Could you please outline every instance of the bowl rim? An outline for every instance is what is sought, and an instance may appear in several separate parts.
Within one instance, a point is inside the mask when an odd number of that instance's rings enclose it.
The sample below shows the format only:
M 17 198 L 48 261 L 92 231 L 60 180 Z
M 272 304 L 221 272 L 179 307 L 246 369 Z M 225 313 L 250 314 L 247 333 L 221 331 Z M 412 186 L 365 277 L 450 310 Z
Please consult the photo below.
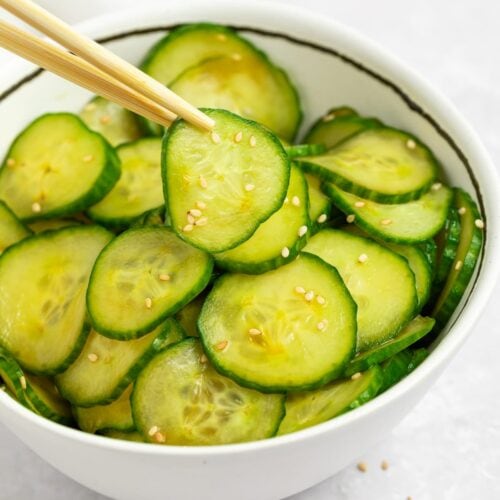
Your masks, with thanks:
M 488 301 L 495 285 L 500 269 L 500 260 L 494 260 L 491 256 L 500 253 L 500 208 L 496 209 L 494 203 L 488 203 L 488 239 L 483 249 L 485 265 L 480 270 L 476 285 L 448 333 L 439 343 L 422 365 L 389 390 L 357 409 L 320 424 L 289 434 L 259 441 L 211 446 L 152 446 L 148 443 L 138 443 L 112 439 L 87 433 L 55 423 L 28 410 L 0 390 L 0 404 L 35 426 L 64 438 L 78 441 L 83 444 L 116 451 L 127 451 L 132 453 L 170 456 L 207 457 L 262 451 L 316 438 L 333 431 L 338 430 L 370 416 L 401 397 L 424 380 L 438 375 L 440 371 L 464 342 Z M 364 58 L 377 61 L 377 71 L 383 74 L 383 70 L 397 76 L 400 83 L 422 97 L 443 115 L 448 115 L 453 123 L 453 136 L 460 137 L 459 143 L 467 143 L 468 154 L 474 164 L 481 165 L 481 175 L 489 179 L 480 185 L 485 200 L 500 199 L 499 176 L 479 138 L 448 98 L 398 58 L 367 37 L 331 18 L 310 12 L 304 8 L 278 3 L 255 1 L 250 5 L 244 0 L 213 0 L 208 4 L 202 0 L 194 0 L 188 3 L 190 12 L 198 12 L 201 20 L 207 13 L 219 11 L 243 17 L 245 13 L 253 14 L 257 11 L 271 18 L 278 16 L 292 26 L 298 22 L 308 26 L 314 25 L 317 29 L 332 32 L 357 53 L 363 54 Z M 181 1 L 175 1 L 165 5 L 155 4 L 130 8 L 96 17 L 78 24 L 76 28 L 90 36 L 112 38 L 113 34 L 112 26 L 130 24 L 132 20 L 145 18 L 162 19 L 166 11 L 182 11 L 187 8 Z M 33 71 L 33 66 L 21 61 L 14 61 L 6 65 L 0 83 L 14 81 Z M 143 21 L 155 27 L 158 23 L 153 21 Z

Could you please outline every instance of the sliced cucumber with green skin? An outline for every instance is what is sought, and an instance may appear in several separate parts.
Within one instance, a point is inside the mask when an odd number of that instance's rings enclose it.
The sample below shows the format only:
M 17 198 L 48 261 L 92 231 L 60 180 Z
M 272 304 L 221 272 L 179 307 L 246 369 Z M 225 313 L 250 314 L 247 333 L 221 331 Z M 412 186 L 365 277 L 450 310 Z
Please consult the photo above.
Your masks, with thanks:
M 322 154 L 326 152 L 326 147 L 322 144 L 299 144 L 295 145 L 285 146 L 285 150 L 290 158 L 302 157 L 305 156 L 318 155 Z
M 424 242 L 439 232 L 444 225 L 452 197 L 452 191 L 443 185 L 440 189 L 430 191 L 417 200 L 400 204 L 382 204 L 369 200 L 364 199 L 342 190 L 330 183 L 325 183 L 322 188 L 331 197 L 335 205 L 349 216 L 353 217 L 355 223 L 371 235 L 386 241 L 397 243 L 406 243 L 410 244 Z
M 417 307 L 417 300 L 414 275 L 405 259 L 374 241 L 336 229 L 325 229 L 312 237 L 304 250 L 316 255 L 337 269 L 357 305 L 358 342 L 357 347 L 359 352 L 380 344 L 395 336 L 414 315 Z
M 198 337 L 199 335 L 197 326 L 197 322 L 206 297 L 206 291 L 205 291 L 197 297 L 183 308 L 175 314 L 175 319 L 177 320 L 187 336 L 194 337 Z
M 134 420 L 139 431 L 147 441 L 175 445 L 214 445 L 253 441 L 270 437 L 274 435 L 284 414 L 284 396 L 277 394 L 263 394 L 253 390 L 238 386 L 235 382 L 217 373 L 207 360 L 198 340 L 191 338 L 178 343 L 157 355 L 140 374 L 135 384 L 132 399 L 132 407 Z
M 138 140 L 142 135 L 142 131 L 136 115 L 116 104 L 104 98 L 97 96 L 84 106 L 80 113 L 80 117 L 89 128 L 99 133 L 113 146 L 117 146 L 121 144 Z
M 333 382 L 313 391 L 288 395 L 285 404 L 286 413 L 278 431 L 278 435 L 289 434 L 327 421 L 341 414 L 345 413 L 362 405 L 375 397 L 378 393 L 383 381 L 382 372 L 378 366 L 374 366 L 354 379 L 343 379 Z
M 173 229 L 180 237 L 192 245 L 210 252 L 221 252 L 235 247 L 247 240 L 261 224 L 282 206 L 288 186 L 290 173 L 289 160 L 279 140 L 260 125 L 223 110 L 204 110 L 216 123 L 215 129 L 210 133 L 178 120 L 169 129 L 164 141 L 162 171 L 167 211 L 171 218 Z
M 100 333 L 112 339 L 125 340 L 136 338 L 148 333 L 169 316 L 174 314 L 198 295 L 207 285 L 212 274 L 213 260 L 209 255 L 184 243 L 169 228 L 158 226 L 146 226 L 127 230 L 112 241 L 99 256 L 92 272 L 87 293 L 87 307 L 94 328 Z
M 257 276 L 233 274 L 223 275 L 216 283 L 206 299 L 198 321 L 198 327 L 206 353 L 218 371 L 235 380 L 242 385 L 266 392 L 299 391 L 318 387 L 340 375 L 353 354 L 356 341 L 356 306 L 337 271 L 317 257 L 302 252 L 298 259 L 273 271 Z
M 441 329 L 449 320 L 459 303 L 466 290 L 480 256 L 483 240 L 484 223 L 476 205 L 468 193 L 458 188 L 454 192 L 454 206 L 460 215 L 461 229 L 459 242 L 455 258 L 450 272 L 435 305 L 431 315 L 436 318 L 436 329 Z
M 412 136 L 395 129 L 381 127 L 362 131 L 347 139 L 323 155 L 296 159 L 301 163 L 303 169 L 320 177 L 325 181 L 332 182 L 345 191 L 381 203 L 393 204 L 402 203 L 417 199 L 427 191 L 436 178 L 439 168 L 436 160 L 429 149 Z
M 132 225 L 132 227 L 138 227 L 154 225 L 158 225 L 162 226 L 165 225 L 169 225 L 166 221 L 165 207 L 163 206 L 158 208 L 146 211 L 140 217 L 136 219 Z
M 320 230 L 328 221 L 342 213 L 332 205 L 330 198 L 323 193 L 321 189 L 321 180 L 316 176 L 309 174 L 304 174 L 308 185 L 310 231 L 312 235 Z
M 432 271 L 434 275 L 436 269 L 437 251 L 437 247 L 436 243 L 433 239 L 429 239 L 422 242 L 416 244 L 417 247 L 420 248 L 426 257 Z
M 117 399 L 154 355 L 171 343 L 181 340 L 183 336 L 179 326 L 175 320 L 169 319 L 148 334 L 140 338 L 126 341 L 113 340 L 103 336 L 92 330 L 83 349 L 78 358 L 65 372 L 56 377 L 56 382 L 61 394 L 75 406 L 84 407 L 90 407 L 98 405 L 105 405 Z
M 369 350 L 361 352 L 352 359 L 345 371 L 345 376 L 347 377 L 359 372 L 365 371 L 372 366 L 380 363 L 400 352 L 412 345 L 429 333 L 432 329 L 435 323 L 433 318 L 417 316 L 400 331 L 397 336 L 384 343 Z
M 80 429 L 85 432 L 92 433 L 100 432 L 110 429 L 119 430 L 125 432 L 130 432 L 135 430 L 130 401 L 133 385 L 131 384 L 126 389 L 119 398 L 107 405 L 95 406 L 87 408 L 78 407 L 74 407 L 74 414 Z
M 77 116 L 67 113 L 43 115 L 30 124 L 14 141 L 0 170 L 0 196 L 23 221 L 30 222 L 40 219 L 72 215 L 93 205 L 109 192 L 120 176 L 120 163 L 113 149 L 101 135 L 91 131 L 87 127 Z
M 28 401 L 26 394 L 27 384 L 24 372 L 15 359 L 11 356 L 9 352 L 4 349 L 0 345 L 0 380 L 2 380 L 11 396 L 21 404 L 29 409 L 32 409 Z
M 300 123 L 302 116 L 297 92 L 284 71 L 272 64 L 267 55 L 232 30 L 223 26 L 203 23 L 184 26 L 173 31 L 152 48 L 142 65 L 144 71 L 186 98 L 191 103 L 197 106 L 226 108 L 262 123 L 286 140 L 293 139 Z M 224 60 L 222 65 L 211 63 L 217 59 Z M 159 132 L 157 127 L 148 127 L 154 132 Z
M 323 144 L 328 150 L 355 134 L 365 130 L 382 127 L 383 125 L 378 119 L 366 118 L 355 115 L 349 115 L 339 116 L 334 112 L 330 112 L 318 120 L 312 127 L 305 137 L 304 142 L 315 144 Z
M 121 145 L 116 151 L 121 162 L 121 174 L 120 178 L 111 191 L 100 201 L 89 209 L 87 213 L 92 219 L 105 225 L 118 226 L 126 226 L 147 211 L 160 208 L 164 205 L 161 176 L 161 152 L 162 142 L 160 138 L 145 138 L 137 141 Z
M 0 200 L 0 254 L 8 247 L 32 234 L 32 231 L 20 221 L 12 211 L 4 202 Z
M 33 373 L 50 375 L 62 372 L 76 359 L 87 337 L 85 294 L 91 270 L 97 256 L 114 235 L 97 226 L 76 226 L 46 232 L 30 237 L 7 249 L 0 258 L 0 342 L 17 360 L 23 367 Z
M 234 272 L 250 274 L 260 274 L 280 266 L 295 259 L 300 250 L 306 245 L 309 228 L 309 213 L 308 188 L 304 176 L 298 167 L 292 166 L 289 186 L 283 206 L 268 219 L 260 225 L 253 235 L 242 244 L 230 250 L 214 255 L 216 263 L 220 268 Z
M 411 349 L 407 349 L 398 353 L 386 361 L 381 365 L 383 376 L 383 383 L 379 392 L 382 393 L 400 381 L 408 375 L 425 360 L 429 353 L 425 348 L 420 348 L 415 350 Z
M 28 226 L 31 231 L 36 234 L 41 233 L 45 231 L 51 230 L 55 230 L 70 226 L 74 226 L 82 224 L 78 221 L 73 219 L 43 219 L 29 224 Z
M 114 439 L 118 439 L 127 441 L 144 443 L 146 442 L 140 433 L 136 431 L 126 432 L 118 430 L 112 429 L 108 429 L 101 432 L 102 435 L 106 437 Z

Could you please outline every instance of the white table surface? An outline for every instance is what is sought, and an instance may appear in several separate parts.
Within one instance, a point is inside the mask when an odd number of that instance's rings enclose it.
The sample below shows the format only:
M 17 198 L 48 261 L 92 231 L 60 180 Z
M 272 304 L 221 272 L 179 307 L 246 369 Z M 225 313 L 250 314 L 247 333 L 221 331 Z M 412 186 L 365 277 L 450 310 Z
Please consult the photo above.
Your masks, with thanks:
M 500 364 L 499 360 L 500 344 L 500 307 L 495 307 L 500 295 L 500 285 L 470 339 L 428 395 L 387 439 L 358 459 L 367 463 L 367 473 L 360 473 L 354 464 L 322 483 L 287 500 L 403 500 L 410 496 L 415 500 L 500 500 Z M 410 2 L 401 0 L 288 0 L 289 4 L 303 5 L 354 27 L 385 46 L 414 67 L 449 96 L 481 135 L 494 160 L 500 157 L 500 30 L 498 26 L 500 7 L 498 0 L 423 0 Z M 96 500 L 105 498 L 66 478 L 40 459 L 0 424 L 0 500 Z M 76 22 L 102 12 L 137 4 L 132 0 L 39 0 L 69 21 Z M 379 466 L 382 460 L 388 460 L 389 469 L 383 472 Z M 9 57 L 1 51 L 0 64 L 4 64 Z

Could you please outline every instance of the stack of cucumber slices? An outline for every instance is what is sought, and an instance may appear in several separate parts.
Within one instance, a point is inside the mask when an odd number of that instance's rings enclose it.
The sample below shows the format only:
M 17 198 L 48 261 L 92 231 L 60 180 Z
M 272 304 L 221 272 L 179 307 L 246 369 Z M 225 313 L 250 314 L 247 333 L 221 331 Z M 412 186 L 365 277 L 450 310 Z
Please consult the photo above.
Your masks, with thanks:
M 211 132 L 200 130 L 180 119 L 164 130 L 97 96 L 79 114 L 57 113 L 41 116 L 21 132 L 6 155 L 0 173 L 0 374 L 4 390 L 25 407 L 56 422 L 117 439 L 173 445 L 211 445 L 253 441 L 294 432 L 328 420 L 364 404 L 405 377 L 426 358 L 429 346 L 453 315 L 473 275 L 482 248 L 484 224 L 474 200 L 463 190 L 445 185 L 438 160 L 419 139 L 345 106 L 331 109 L 313 125 L 299 144 L 293 144 L 302 116 L 298 94 L 286 74 L 249 41 L 224 26 L 197 24 L 176 28 L 150 50 L 141 68 L 205 111 L 217 124 Z

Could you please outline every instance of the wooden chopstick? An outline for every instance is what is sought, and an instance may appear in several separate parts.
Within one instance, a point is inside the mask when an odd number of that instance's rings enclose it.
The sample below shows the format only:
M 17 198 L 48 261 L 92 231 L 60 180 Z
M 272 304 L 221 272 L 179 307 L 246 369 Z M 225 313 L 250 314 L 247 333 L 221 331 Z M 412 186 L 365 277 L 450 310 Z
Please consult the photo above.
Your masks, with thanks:
M 191 123 L 205 129 L 209 130 L 213 128 L 215 124 L 213 120 L 196 108 L 151 77 L 106 49 L 101 45 L 75 31 L 71 27 L 30 0 L 0 0 L 0 5 L 17 17 L 54 40 L 87 62 L 153 101 L 177 114 Z
M 92 91 L 130 110 L 164 126 L 169 126 L 176 116 L 166 109 L 94 67 L 80 58 L 15 26 L 0 20 L 0 45 L 28 60 L 60 76 Z

